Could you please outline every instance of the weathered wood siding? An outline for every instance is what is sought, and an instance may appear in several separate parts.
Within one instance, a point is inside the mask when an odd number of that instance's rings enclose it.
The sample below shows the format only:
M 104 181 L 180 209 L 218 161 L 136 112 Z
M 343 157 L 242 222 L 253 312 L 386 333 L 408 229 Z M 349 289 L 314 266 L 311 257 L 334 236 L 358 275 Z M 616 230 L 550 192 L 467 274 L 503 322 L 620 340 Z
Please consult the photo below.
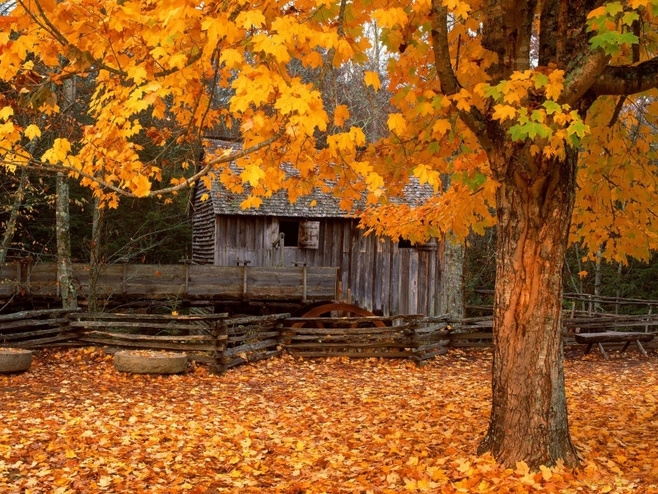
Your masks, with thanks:
M 382 315 L 411 314 L 436 315 L 440 313 L 439 292 L 441 278 L 440 261 L 440 245 L 426 248 L 401 248 L 389 239 L 363 235 L 355 219 L 333 218 L 319 218 L 319 235 L 318 248 L 308 249 L 293 247 L 280 247 L 277 242 L 279 238 L 279 221 L 300 219 L 250 215 L 218 215 L 215 220 L 215 249 L 214 264 L 220 266 L 238 266 L 247 261 L 249 266 L 293 267 L 305 264 L 312 267 L 339 267 L 339 298 Z

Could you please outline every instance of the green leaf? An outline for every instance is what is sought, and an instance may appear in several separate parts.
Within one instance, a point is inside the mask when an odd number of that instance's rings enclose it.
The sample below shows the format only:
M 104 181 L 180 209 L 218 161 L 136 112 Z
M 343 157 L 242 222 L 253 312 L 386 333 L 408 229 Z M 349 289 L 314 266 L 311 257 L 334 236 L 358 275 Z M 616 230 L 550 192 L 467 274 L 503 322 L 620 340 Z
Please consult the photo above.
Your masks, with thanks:
M 638 37 L 629 32 L 623 34 L 615 31 L 609 31 L 595 36 L 590 39 L 590 43 L 593 48 L 602 48 L 607 55 L 614 55 L 618 53 L 624 43 L 631 44 L 635 44 L 639 42 Z
M 513 140 L 518 141 L 523 141 L 528 137 L 528 133 L 526 125 L 517 124 L 510 128 L 509 132 Z
M 569 135 L 576 135 L 580 138 L 584 137 L 590 130 L 589 126 L 585 124 L 582 120 L 578 120 L 571 123 L 568 128 L 567 131 Z
M 615 16 L 621 12 L 623 12 L 623 5 L 619 2 L 611 2 L 605 5 L 606 12 L 612 16 Z
M 534 76 L 535 88 L 539 89 L 548 85 L 550 81 L 549 80 L 548 76 L 546 76 L 546 75 L 541 73 Z
M 635 11 L 629 11 L 631 12 L 626 12 L 622 18 L 622 23 L 627 25 L 631 25 L 635 21 L 639 20 L 639 14 Z
M 492 98 L 496 101 L 498 101 L 502 99 L 502 94 L 498 86 L 485 85 L 484 89 L 484 93 L 486 97 L 488 97 Z
M 433 141 L 428 144 L 428 148 L 427 148 L 430 153 L 435 154 L 439 152 L 440 150 L 440 145 L 437 141 Z
M 547 114 L 551 115 L 555 113 L 561 112 L 562 108 L 558 103 L 552 100 L 546 100 L 543 104 L 542 106 L 546 109 Z

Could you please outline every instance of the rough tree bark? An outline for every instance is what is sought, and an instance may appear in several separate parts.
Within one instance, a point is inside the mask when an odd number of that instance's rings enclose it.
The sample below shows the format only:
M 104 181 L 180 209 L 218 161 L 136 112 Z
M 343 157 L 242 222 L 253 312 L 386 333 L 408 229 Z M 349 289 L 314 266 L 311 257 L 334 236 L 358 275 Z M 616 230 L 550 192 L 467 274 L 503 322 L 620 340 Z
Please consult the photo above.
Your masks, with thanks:
M 440 313 L 449 314 L 453 317 L 460 318 L 464 317 L 463 289 L 464 243 L 456 243 L 444 238 L 442 256 Z
M 56 224 L 57 256 L 58 271 L 57 276 L 63 308 L 69 309 L 73 308 L 77 308 L 77 293 L 73 277 L 71 253 L 70 232 L 69 195 L 69 186 L 63 173 L 57 173 Z
M 69 186 L 64 173 L 58 173 L 56 184 L 56 230 L 57 252 L 57 276 L 63 308 L 68 309 L 77 308 L 77 291 L 74 283 L 71 253 L 70 226 L 69 199 Z M 62 93 L 68 109 L 76 101 L 76 83 L 75 78 L 69 78 L 64 81 Z
M 490 450 L 498 461 L 509 466 L 523 460 L 534 469 L 543 464 L 554 464 L 559 459 L 570 465 L 575 465 L 579 457 L 569 435 L 562 357 L 561 315 L 562 273 L 575 192 L 576 151 L 571 150 L 566 159 L 535 163 L 527 150 L 520 150 L 495 168 L 504 170 L 505 175 L 497 194 L 497 261 L 494 315 L 494 352 L 492 382 L 493 401 L 489 429 L 479 448 L 479 454 Z
M 14 201 L 10 212 L 10 216 L 5 226 L 5 231 L 0 242 L 0 266 L 4 264 L 6 259 L 7 254 L 16 229 L 16 226 L 19 215 L 20 207 L 22 206 L 25 195 L 25 190 L 28 180 L 27 172 L 26 168 L 22 168 L 20 180 L 18 188 L 15 193 L 14 197 Z
M 89 312 L 97 312 L 101 309 L 98 304 L 98 292 L 97 288 L 100 275 L 103 267 L 102 262 L 102 233 L 104 221 L 104 211 L 100 205 L 100 201 L 95 196 L 93 204 L 93 213 L 92 230 L 90 246 L 90 269 L 89 278 L 88 309 Z

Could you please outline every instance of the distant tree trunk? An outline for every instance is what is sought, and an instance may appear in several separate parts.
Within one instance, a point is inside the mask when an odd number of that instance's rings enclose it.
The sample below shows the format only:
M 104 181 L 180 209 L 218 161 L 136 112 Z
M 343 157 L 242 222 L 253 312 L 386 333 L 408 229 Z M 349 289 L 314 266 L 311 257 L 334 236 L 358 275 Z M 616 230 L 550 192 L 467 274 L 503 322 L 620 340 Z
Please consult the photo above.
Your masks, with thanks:
M 602 279 L 602 253 L 600 249 L 596 253 L 595 265 L 594 288 L 594 293 L 595 297 L 599 297 L 601 295 Z M 601 303 L 597 300 L 594 304 L 594 312 L 598 312 L 602 310 Z
M 14 196 L 14 201 L 11 209 L 10 216 L 7 222 L 5 230 L 0 245 L 0 267 L 5 263 L 6 257 L 15 232 L 17 222 L 19 215 L 19 211 L 24 199 L 28 176 L 26 168 L 24 166 L 21 170 L 21 174 L 19 186 Z
M 71 253 L 70 230 L 69 197 L 69 186 L 63 173 L 57 173 L 56 224 L 57 255 L 58 269 L 58 282 L 60 290 L 63 308 L 77 308 L 77 294 L 73 279 L 73 275 Z
M 497 270 L 494 306 L 494 347 L 492 388 L 493 400 L 489 429 L 479 449 L 480 454 L 490 450 L 499 462 L 510 466 L 523 459 L 531 468 L 555 464 L 559 458 L 569 465 L 577 464 L 577 454 L 569 435 L 562 359 L 561 308 L 563 265 L 575 192 L 576 151 L 568 150 L 566 159 L 533 157 L 526 146 L 515 146 L 508 142 L 509 153 L 503 148 L 499 149 L 503 161 L 494 164 L 499 173 L 500 188 L 497 193 Z
M 98 198 L 94 198 L 93 208 L 93 213 L 92 230 L 90 248 L 90 270 L 89 279 L 88 312 L 98 312 L 100 309 L 98 303 L 98 294 L 97 290 L 98 282 L 102 269 L 102 245 L 101 243 L 104 218 L 104 211 L 100 206 L 100 202 Z
M 444 238 L 443 247 L 443 259 L 441 277 L 440 312 L 444 314 L 449 314 L 453 317 L 460 318 L 464 317 L 463 290 L 464 243 L 456 243 Z

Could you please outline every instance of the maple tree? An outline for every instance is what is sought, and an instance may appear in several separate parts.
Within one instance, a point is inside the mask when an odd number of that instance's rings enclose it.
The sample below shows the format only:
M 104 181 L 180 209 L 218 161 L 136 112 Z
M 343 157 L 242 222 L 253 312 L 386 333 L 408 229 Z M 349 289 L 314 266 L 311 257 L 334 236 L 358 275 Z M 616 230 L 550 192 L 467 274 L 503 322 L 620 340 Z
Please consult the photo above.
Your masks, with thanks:
M 30 371 L 16 375 L 0 375 L 0 416 L 0 491 L 8 493 L 101 492 L 189 493 L 216 492 L 279 493 L 424 492 L 450 494 L 460 492 L 502 493 L 537 492 L 653 493 L 658 485 L 658 459 L 655 446 L 658 405 L 658 367 L 654 353 L 648 361 L 636 353 L 612 354 L 609 362 L 596 353 L 583 357 L 581 348 L 569 348 L 566 363 L 570 411 L 577 421 L 572 433 L 589 458 L 577 471 L 560 464 L 533 472 L 522 462 L 506 467 L 496 463 L 490 455 L 476 456 L 472 454 L 487 420 L 490 391 L 486 364 L 491 362 L 491 350 L 454 350 L 419 369 L 409 361 L 368 359 L 297 360 L 288 356 L 239 367 L 221 376 L 209 375 L 206 366 L 192 366 L 186 375 L 166 377 L 118 373 L 113 366 L 112 356 L 93 348 L 55 349 L 36 352 Z
M 569 434 L 561 357 L 560 318 L 563 257 L 569 238 L 583 241 L 590 251 L 623 261 L 628 255 L 646 258 L 656 245 L 654 149 L 657 81 L 655 0 L 579 1 L 409 0 L 392 4 L 384 1 L 277 0 L 208 2 L 189 0 L 103 2 L 96 0 L 19 0 L 9 14 L 0 18 L 0 79 L 8 82 L 21 98 L 0 100 L 0 149 L 8 170 L 35 163 L 77 176 L 111 207 L 120 195 L 149 196 L 178 191 L 212 171 L 229 190 L 240 191 L 248 183 L 253 191 L 242 207 L 258 207 L 262 196 L 285 187 L 293 200 L 316 186 L 339 194 L 346 209 L 365 196 L 370 206 L 363 221 L 372 230 L 417 240 L 446 233 L 460 237 L 497 222 L 497 276 L 494 325 L 493 404 L 489 432 L 481 447 L 509 466 L 522 459 L 534 468 L 561 460 L 574 465 L 578 459 Z M 374 90 L 386 83 L 393 109 L 387 118 L 388 135 L 371 144 L 360 126 L 348 127 L 350 108 L 323 99 L 317 84 L 331 67 L 364 63 L 372 43 L 365 30 L 376 21 L 380 41 L 390 54 L 385 81 L 376 70 L 364 70 L 364 83 Z M 174 141 L 196 138 L 216 126 L 236 129 L 243 148 L 219 150 L 198 169 L 155 191 L 151 186 L 163 176 L 159 164 L 142 159 L 137 136 L 150 138 L 157 147 L 171 144 L 156 122 L 173 120 L 181 131 Z M 95 89 L 80 140 L 59 136 L 42 152 L 30 153 L 29 143 L 39 139 L 60 110 L 54 87 L 75 76 L 94 79 Z M 438 196 L 414 210 L 388 201 L 401 191 L 411 175 L 434 187 Z M 14 119 L 20 105 L 34 108 L 30 122 Z M 287 176 L 279 166 L 289 161 L 300 173 Z M 144 128 L 144 114 L 154 123 Z

